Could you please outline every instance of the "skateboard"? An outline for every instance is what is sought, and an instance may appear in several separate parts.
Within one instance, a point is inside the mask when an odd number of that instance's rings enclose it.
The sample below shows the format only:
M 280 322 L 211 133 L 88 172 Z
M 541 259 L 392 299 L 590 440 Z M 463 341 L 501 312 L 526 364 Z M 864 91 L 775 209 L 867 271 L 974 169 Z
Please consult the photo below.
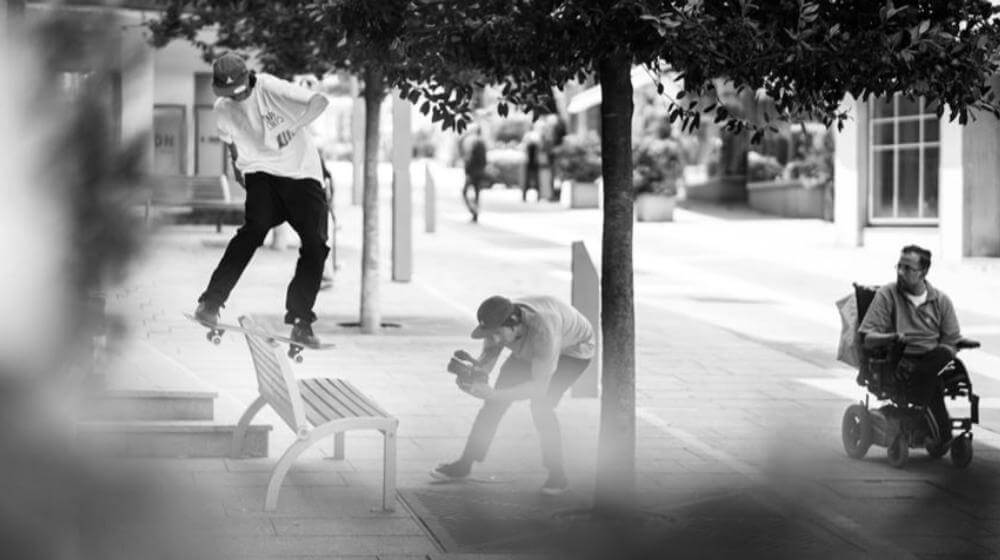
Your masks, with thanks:
M 326 350 L 336 346 L 331 343 L 321 343 L 317 345 L 305 345 L 290 338 L 265 331 L 245 329 L 241 326 L 222 323 L 211 324 L 199 320 L 193 315 L 186 312 L 182 314 L 190 320 L 209 329 L 205 339 L 216 345 L 220 345 L 223 333 L 229 330 L 237 332 L 261 336 L 271 341 L 288 344 L 289 348 L 287 355 L 297 363 L 303 363 L 302 351 L 306 348 L 313 350 Z

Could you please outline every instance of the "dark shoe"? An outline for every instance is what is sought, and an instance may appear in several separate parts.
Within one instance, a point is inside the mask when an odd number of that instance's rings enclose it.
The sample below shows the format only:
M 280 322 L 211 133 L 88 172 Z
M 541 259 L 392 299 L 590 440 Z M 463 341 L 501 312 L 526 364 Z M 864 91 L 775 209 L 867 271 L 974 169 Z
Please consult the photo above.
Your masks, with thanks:
M 198 305 L 194 313 L 194 317 L 199 321 L 210 325 L 214 325 L 218 324 L 220 315 L 219 306 L 206 301 L 202 301 Z
M 311 324 L 298 320 L 293 325 L 290 337 L 293 341 L 307 347 L 318 347 L 320 344 L 320 340 L 314 335 Z
M 569 490 L 569 483 L 564 473 L 550 473 L 548 478 L 541 488 L 541 493 L 550 496 L 558 496 L 563 494 Z
M 461 460 L 440 465 L 430 472 L 430 476 L 436 480 L 447 481 L 453 481 L 462 480 L 468 477 L 471 471 L 471 464 Z

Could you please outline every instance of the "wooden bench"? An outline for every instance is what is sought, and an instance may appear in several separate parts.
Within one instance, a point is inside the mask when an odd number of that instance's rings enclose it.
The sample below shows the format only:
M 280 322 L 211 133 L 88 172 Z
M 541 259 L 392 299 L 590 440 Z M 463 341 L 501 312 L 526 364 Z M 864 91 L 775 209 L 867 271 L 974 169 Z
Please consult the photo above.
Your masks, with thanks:
M 221 231 L 222 220 L 225 214 L 244 210 L 246 192 L 241 188 L 231 188 L 231 180 L 225 176 L 201 176 L 165 175 L 152 177 L 144 196 L 145 220 L 149 221 L 153 207 L 171 207 L 214 212 L 216 220 L 216 230 Z
M 263 335 L 247 334 L 245 336 L 251 352 L 258 383 L 259 396 L 242 415 L 233 436 L 231 455 L 238 458 L 242 455 L 243 439 L 251 421 L 264 405 L 269 405 L 297 435 L 297 441 L 286 450 L 273 469 L 267 488 L 265 511 L 275 510 L 282 481 L 293 462 L 299 455 L 314 444 L 330 436 L 334 435 L 334 459 L 345 458 L 344 432 L 349 430 L 372 429 L 380 431 L 384 439 L 382 510 L 395 510 L 396 460 L 396 433 L 398 421 L 346 380 L 333 378 L 317 378 L 296 380 L 283 347 Z M 246 329 L 261 331 L 261 326 L 249 316 L 239 318 L 239 324 Z

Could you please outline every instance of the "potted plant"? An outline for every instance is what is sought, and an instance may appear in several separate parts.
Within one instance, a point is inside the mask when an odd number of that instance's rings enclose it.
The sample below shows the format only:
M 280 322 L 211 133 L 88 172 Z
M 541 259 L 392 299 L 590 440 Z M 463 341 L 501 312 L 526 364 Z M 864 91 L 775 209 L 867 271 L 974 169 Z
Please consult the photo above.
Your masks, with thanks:
M 683 175 L 684 165 L 683 153 L 679 142 L 669 137 L 653 137 L 642 140 L 634 149 L 633 185 L 636 205 L 636 216 L 639 221 L 672 221 L 679 184 Z
M 570 208 L 595 208 L 599 206 L 600 196 L 597 180 L 602 176 L 600 146 L 600 141 L 595 133 L 585 135 L 571 134 L 564 137 L 562 144 L 555 148 L 556 165 L 560 178 L 570 184 Z

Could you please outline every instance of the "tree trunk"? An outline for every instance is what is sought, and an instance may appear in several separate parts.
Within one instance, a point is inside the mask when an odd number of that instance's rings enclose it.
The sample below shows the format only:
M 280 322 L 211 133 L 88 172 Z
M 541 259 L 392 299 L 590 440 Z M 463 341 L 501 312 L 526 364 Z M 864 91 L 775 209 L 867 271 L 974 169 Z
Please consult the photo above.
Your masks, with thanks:
M 362 273 L 361 285 L 360 318 L 361 332 L 365 334 L 377 334 L 381 326 L 381 315 L 379 291 L 379 196 L 378 165 L 379 129 L 382 102 L 385 96 L 385 89 L 381 74 L 377 69 L 368 68 L 364 72 L 365 128 L 364 181 L 362 205 L 363 212 Z
M 603 342 L 601 413 L 594 509 L 599 515 L 617 515 L 635 507 L 635 349 L 632 248 L 634 199 L 632 179 L 631 119 L 633 111 L 633 90 L 630 77 L 630 61 L 627 56 L 612 54 L 600 61 L 598 69 L 602 95 L 601 112 L 601 142 L 604 189 L 601 296 L 601 319 Z

